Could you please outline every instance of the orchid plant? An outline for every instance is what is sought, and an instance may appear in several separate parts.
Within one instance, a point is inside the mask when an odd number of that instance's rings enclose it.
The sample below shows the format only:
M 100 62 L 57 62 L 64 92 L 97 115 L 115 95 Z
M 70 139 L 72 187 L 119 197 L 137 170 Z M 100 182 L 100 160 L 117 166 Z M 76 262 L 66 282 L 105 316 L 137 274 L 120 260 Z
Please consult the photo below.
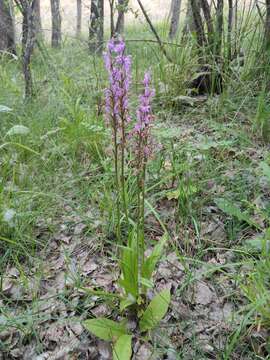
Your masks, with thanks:
M 139 104 L 136 114 L 136 120 L 134 125 L 130 113 L 129 102 L 131 79 L 131 69 L 132 61 L 131 57 L 125 54 L 126 46 L 123 40 L 111 39 L 108 44 L 107 51 L 104 56 L 105 65 L 109 78 L 109 85 L 105 92 L 105 112 L 107 124 L 111 127 L 114 153 L 114 167 L 116 214 L 117 219 L 116 232 L 119 248 L 121 252 L 119 262 L 121 273 L 119 284 L 121 288 L 121 294 L 109 294 L 119 301 L 120 311 L 134 318 L 141 333 L 145 333 L 155 327 L 166 314 L 170 301 L 170 290 L 164 290 L 158 294 L 150 301 L 147 297 L 147 290 L 154 287 L 152 277 L 156 265 L 162 254 L 167 238 L 166 233 L 154 248 L 150 256 L 145 257 L 145 231 L 144 227 L 145 209 L 145 181 L 148 161 L 153 153 L 153 143 L 151 135 L 151 129 L 154 118 L 151 106 L 151 102 L 155 92 L 151 87 L 151 73 L 146 71 L 143 82 L 143 91 L 139 99 Z M 130 359 L 132 352 L 132 335 L 128 329 L 127 321 L 118 322 L 105 318 L 84 320 L 85 328 L 101 339 L 112 341 L 114 359 L 123 360 Z M 129 210 L 127 196 L 128 185 L 126 181 L 127 165 L 128 148 L 132 148 L 134 160 L 132 163 L 137 180 L 137 206 L 135 226 L 134 221 L 130 221 L 133 215 Z M 121 228 L 121 221 L 123 214 L 129 231 L 125 242 Z M 104 293 L 90 290 L 90 293 L 104 295 Z

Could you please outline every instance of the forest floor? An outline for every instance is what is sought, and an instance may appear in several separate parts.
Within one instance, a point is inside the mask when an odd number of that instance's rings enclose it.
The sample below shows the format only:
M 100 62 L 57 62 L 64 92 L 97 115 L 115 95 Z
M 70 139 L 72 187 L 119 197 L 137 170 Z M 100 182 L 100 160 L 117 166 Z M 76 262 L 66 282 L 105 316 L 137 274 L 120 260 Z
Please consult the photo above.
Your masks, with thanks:
M 1 142 L 9 145 L 1 148 L 1 210 L 4 214 L 1 225 L 0 271 L 2 275 L 0 289 L 0 359 L 49 360 L 64 359 L 111 359 L 110 344 L 98 341 L 84 330 L 80 322 L 86 318 L 104 316 L 116 317 L 115 304 L 101 297 L 88 295 L 82 288 L 95 287 L 110 291 L 116 290 L 119 271 L 114 256 L 113 221 L 110 216 L 114 206 L 110 193 L 113 181 L 110 138 L 100 113 L 100 97 L 105 83 L 101 62 L 90 61 L 86 50 L 72 47 L 48 55 L 49 65 L 39 56 L 34 63 L 35 81 L 38 91 L 35 99 L 26 104 L 22 101 L 22 77 L 17 62 L 9 61 L 2 65 L 1 82 L 5 84 L 0 93 L 0 104 L 11 108 L 11 112 L 1 113 Z M 167 229 L 169 236 L 167 247 L 155 273 L 155 290 L 167 288 L 171 289 L 172 299 L 169 311 L 159 328 L 153 331 L 148 342 L 143 338 L 135 338 L 133 344 L 134 360 L 167 359 L 244 359 L 267 359 L 269 348 L 269 332 L 265 326 L 256 324 L 256 310 L 248 300 L 248 293 L 255 291 L 250 277 L 256 267 L 261 243 L 256 240 L 262 236 L 269 225 L 269 204 L 270 180 L 264 172 L 264 164 L 269 162 L 269 147 L 250 130 L 254 115 L 247 88 L 244 94 L 240 91 L 232 98 L 227 94 L 211 97 L 179 97 L 172 107 L 165 106 L 162 95 L 157 98 L 154 134 L 157 143 L 162 144 L 149 169 L 146 217 L 146 234 L 149 247 L 153 246 Z M 142 64 L 146 57 L 152 62 L 147 49 L 142 49 L 148 56 L 136 58 L 138 49 L 132 51 L 140 75 L 148 64 Z

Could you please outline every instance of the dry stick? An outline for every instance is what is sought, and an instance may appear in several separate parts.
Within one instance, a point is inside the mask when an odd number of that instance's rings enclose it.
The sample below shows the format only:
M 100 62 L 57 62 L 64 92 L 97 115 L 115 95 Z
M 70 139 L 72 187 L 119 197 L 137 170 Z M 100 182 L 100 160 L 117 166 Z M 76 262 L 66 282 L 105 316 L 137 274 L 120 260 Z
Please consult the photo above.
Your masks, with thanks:
M 171 57 L 168 54 L 164 46 L 163 47 L 163 43 L 160 38 L 149 17 L 140 0 L 137 0 L 138 3 L 142 11 L 144 16 L 152 31 L 156 38 L 162 52 L 166 58 L 169 62 L 173 62 Z

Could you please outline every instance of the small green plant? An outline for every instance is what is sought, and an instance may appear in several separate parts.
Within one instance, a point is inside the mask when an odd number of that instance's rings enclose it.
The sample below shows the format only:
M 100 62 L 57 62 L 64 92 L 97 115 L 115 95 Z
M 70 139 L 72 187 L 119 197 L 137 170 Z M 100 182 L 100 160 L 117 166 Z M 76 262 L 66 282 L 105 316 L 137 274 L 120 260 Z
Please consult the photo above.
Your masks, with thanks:
M 131 77 L 131 58 L 125 55 L 125 43 L 121 41 L 111 40 L 108 45 L 108 52 L 105 56 L 106 67 L 109 74 L 110 86 L 106 91 L 106 116 L 112 130 L 112 139 L 114 151 L 115 199 L 117 216 L 116 235 L 120 252 L 119 264 L 121 271 L 121 276 L 119 283 L 121 290 L 120 294 L 109 294 L 92 291 L 93 294 L 115 297 L 119 302 L 120 312 L 133 317 L 140 332 L 144 333 L 156 327 L 167 312 L 170 301 L 170 290 L 163 290 L 149 302 L 147 298 L 147 289 L 153 287 L 152 275 L 156 265 L 162 254 L 167 238 L 167 233 L 154 248 L 150 256 L 145 257 L 145 232 L 144 228 L 145 206 L 145 180 L 148 160 L 152 154 L 153 146 L 151 135 L 151 125 L 153 118 L 151 107 L 151 100 L 154 94 L 150 86 L 150 74 L 146 73 L 143 81 L 144 91 L 140 98 L 140 103 L 137 113 L 137 120 L 135 126 L 128 132 L 130 121 L 128 102 L 129 89 Z M 85 320 L 84 325 L 91 333 L 104 340 L 112 341 L 114 359 L 123 360 L 130 359 L 132 352 L 132 335 L 127 328 L 127 319 L 119 322 L 104 318 Z M 133 166 L 133 170 L 137 180 L 137 212 L 135 221 L 130 221 L 130 213 L 127 198 L 126 168 L 128 152 L 127 148 L 128 142 L 132 145 L 134 155 Z M 121 230 L 122 216 L 126 219 L 127 235 Z
M 253 253 L 259 253 L 260 257 L 255 260 L 251 271 L 246 281 L 242 287 L 245 295 L 249 300 L 251 309 L 254 311 L 257 325 L 268 327 L 270 326 L 270 255 L 270 227 L 268 227 L 258 238 L 247 240 L 246 243 L 247 248 Z M 263 161 L 260 165 L 263 175 L 270 181 L 270 168 L 268 164 Z M 265 216 L 265 222 L 269 224 L 269 217 Z
M 270 231 L 269 228 L 262 240 L 261 238 L 260 245 L 262 246 L 262 250 L 260 259 L 254 262 L 253 268 L 248 277 L 246 283 L 242 287 L 245 295 L 248 299 L 250 303 L 250 307 L 254 310 L 255 318 L 256 322 L 258 326 L 263 326 L 269 328 L 270 324 L 270 260 L 269 256 L 270 252 L 269 246 L 270 236 Z
M 267 101 L 268 95 L 268 94 L 264 88 L 261 92 L 260 96 L 258 98 L 257 110 L 255 119 L 254 123 L 255 131 L 256 129 L 265 142 L 268 142 L 270 138 L 270 124 L 269 115 L 270 105 L 268 99 Z

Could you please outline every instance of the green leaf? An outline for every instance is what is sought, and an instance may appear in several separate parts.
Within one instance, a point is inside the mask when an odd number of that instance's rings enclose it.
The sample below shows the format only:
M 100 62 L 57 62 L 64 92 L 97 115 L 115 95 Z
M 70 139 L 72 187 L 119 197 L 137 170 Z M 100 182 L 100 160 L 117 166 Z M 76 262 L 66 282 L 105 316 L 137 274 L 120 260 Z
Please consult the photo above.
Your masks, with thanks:
M 204 142 L 200 143 L 195 147 L 198 149 L 199 149 L 203 151 L 207 151 L 212 149 L 225 148 L 232 147 L 232 146 L 234 143 L 234 141 L 226 140 L 222 140 L 217 142 L 212 140 L 206 139 Z
M 145 261 L 142 267 L 142 277 L 146 279 L 150 280 L 153 272 L 157 263 L 161 257 L 162 256 L 164 247 L 168 239 L 168 235 L 166 232 L 154 248 L 151 254 Z
M 252 250 L 260 252 L 264 249 L 268 252 L 270 251 L 270 240 L 267 240 L 263 238 L 258 237 L 258 238 L 253 239 L 249 239 L 245 241 L 245 246 L 250 250 Z
M 0 112 L 11 112 L 12 110 L 12 109 L 4 105 L 0 105 Z
M 15 125 L 7 132 L 6 136 L 19 135 L 27 135 L 30 131 L 28 127 L 21 125 Z
M 113 321 L 106 318 L 101 318 L 97 319 L 90 319 L 83 322 L 84 327 L 90 332 L 99 338 L 103 340 L 106 340 L 113 341 L 118 338 L 122 335 L 126 334 L 126 329 L 124 325 Z
M 147 207 L 148 207 L 150 211 L 159 223 L 165 234 L 168 234 L 166 227 L 162 221 L 158 213 L 155 209 L 147 199 L 145 199 L 145 203 Z
M 41 155 L 39 153 L 32 149 L 22 144 L 13 142 L 7 142 L 1 145 L 0 146 L 0 150 L 11 145 L 11 146 L 15 146 L 21 148 L 37 155 Z
M 162 292 L 155 296 L 153 300 L 152 300 L 143 314 L 139 324 L 140 328 L 142 332 L 152 329 L 157 325 L 166 314 L 167 313 L 171 297 L 170 294 L 170 290 L 166 289 L 162 291 Z
M 181 194 L 179 187 L 178 189 L 174 190 L 168 191 L 166 195 L 168 200 L 178 200 Z
M 131 295 L 136 299 L 138 295 L 138 259 L 137 248 L 136 237 L 133 232 L 129 241 L 129 246 L 125 247 L 122 247 L 122 258 L 120 264 L 122 274 L 122 278 L 119 281 L 119 285 L 124 288 L 127 295 Z
M 154 286 L 153 280 L 152 282 L 150 279 L 147 279 L 143 277 L 141 277 L 140 281 L 142 285 L 143 286 L 147 288 L 153 288 Z
M 122 335 L 117 341 L 113 347 L 113 360 L 128 360 L 131 358 L 132 352 L 132 345 L 131 347 L 132 336 L 130 335 Z
M 265 251 L 268 253 L 270 250 L 270 228 L 267 228 L 264 233 L 258 234 L 258 236 L 254 237 L 255 238 L 245 240 L 244 245 L 245 243 L 245 247 L 249 250 L 252 250 L 258 252 Z
M 128 297 L 124 299 L 125 300 L 120 301 L 120 311 L 122 311 L 128 307 L 136 303 L 136 299 L 131 296 Z
M 226 199 L 220 198 L 221 199 L 216 199 L 215 202 L 220 209 L 225 213 L 233 217 L 236 217 L 239 221 L 243 221 L 247 223 L 251 226 L 253 226 L 257 228 L 258 229 L 260 229 L 260 225 L 253 221 L 249 215 L 244 212 L 238 207 Z
M 270 167 L 267 163 L 263 162 L 260 164 L 261 169 L 262 169 L 264 174 L 268 179 L 270 182 Z
M 176 102 L 181 102 L 179 103 L 187 104 L 191 106 L 193 106 L 195 102 L 194 98 L 188 96 L 180 95 L 181 96 L 174 97 L 172 100 Z

